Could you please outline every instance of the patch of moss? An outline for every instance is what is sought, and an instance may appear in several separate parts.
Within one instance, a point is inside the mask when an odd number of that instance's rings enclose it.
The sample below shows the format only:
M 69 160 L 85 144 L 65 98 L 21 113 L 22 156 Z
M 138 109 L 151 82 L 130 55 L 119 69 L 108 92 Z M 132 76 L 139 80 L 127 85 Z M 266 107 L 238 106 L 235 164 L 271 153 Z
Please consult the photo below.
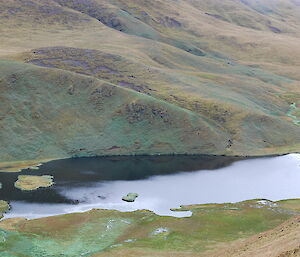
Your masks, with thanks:
M 29 257 L 52 256 L 64 256 L 68 257 L 79 256 L 90 256 L 93 254 L 105 249 L 113 244 L 114 242 L 122 232 L 128 225 L 130 221 L 125 219 L 111 218 L 113 219 L 105 218 L 101 218 L 96 222 L 89 222 L 71 231 L 69 235 L 65 237 L 61 235 L 53 236 L 48 236 L 43 229 L 38 233 L 33 234 L 14 231 L 10 231 L 0 230 L 0 246 L 1 256 L 23 256 Z M 61 233 L 64 234 L 65 231 Z
M 24 191 L 28 191 L 35 190 L 42 187 L 49 187 L 53 185 L 54 184 L 53 180 L 53 176 L 47 175 L 40 176 L 26 175 L 20 175 L 19 174 L 18 179 L 15 183 L 15 187 L 19 189 Z
M 0 219 L 2 218 L 4 213 L 7 211 L 8 211 L 9 207 L 9 205 L 6 201 L 0 200 Z
M 292 103 L 294 104 L 291 104 L 287 113 L 287 116 L 292 119 L 292 120 L 295 125 L 299 125 L 300 127 L 300 110 L 296 105 L 296 103 Z

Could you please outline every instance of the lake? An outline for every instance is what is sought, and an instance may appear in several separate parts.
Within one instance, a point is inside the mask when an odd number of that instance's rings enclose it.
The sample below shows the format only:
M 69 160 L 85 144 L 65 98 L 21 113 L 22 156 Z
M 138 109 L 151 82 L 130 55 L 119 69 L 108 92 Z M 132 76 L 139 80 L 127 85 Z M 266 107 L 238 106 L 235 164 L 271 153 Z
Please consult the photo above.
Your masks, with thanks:
M 67 213 L 87 211 L 94 208 L 101 209 L 111 209 L 123 211 L 132 211 L 140 209 L 150 210 L 160 215 L 183 217 L 191 216 L 191 212 L 181 211 L 170 211 L 183 205 L 196 204 L 234 202 L 252 199 L 267 199 L 275 201 L 285 199 L 300 198 L 300 154 L 291 154 L 283 156 L 252 158 L 201 156 L 147 156 L 82 158 L 59 160 L 46 163 L 41 166 L 39 170 L 26 169 L 19 173 L 0 173 L 0 181 L 2 185 L 0 192 L 0 199 L 10 201 L 11 210 L 5 214 L 5 218 L 17 217 L 36 218 Z M 41 188 L 35 191 L 22 191 L 14 187 L 14 183 L 20 174 L 25 175 L 53 175 L 55 185 L 49 188 Z M 122 201 L 122 197 L 129 192 L 137 193 L 140 195 L 133 204 Z

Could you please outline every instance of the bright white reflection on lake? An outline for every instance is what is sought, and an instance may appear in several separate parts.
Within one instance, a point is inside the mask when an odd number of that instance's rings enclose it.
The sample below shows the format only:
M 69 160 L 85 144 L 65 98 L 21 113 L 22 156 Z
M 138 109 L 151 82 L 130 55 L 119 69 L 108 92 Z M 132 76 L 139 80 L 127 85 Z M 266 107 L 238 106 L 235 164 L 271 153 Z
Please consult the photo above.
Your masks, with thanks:
M 171 211 L 172 208 L 178 208 L 182 205 L 197 204 L 235 202 L 259 198 L 269 199 L 274 201 L 283 199 L 300 198 L 300 154 L 290 154 L 285 156 L 251 159 L 234 162 L 229 166 L 213 170 L 204 170 L 189 172 L 185 172 L 167 175 L 152 176 L 146 179 L 129 181 L 123 180 L 94 182 L 84 186 L 69 187 L 57 186 L 57 192 L 68 199 L 79 200 L 79 204 L 75 205 L 65 204 L 48 204 L 28 203 L 20 201 L 12 201 L 12 212 L 6 214 L 5 218 L 14 217 L 21 217 L 33 218 L 58 214 L 76 212 L 83 212 L 94 208 L 101 209 L 112 209 L 122 211 L 132 211 L 140 209 L 145 209 L 150 210 L 160 215 L 166 215 L 179 217 L 190 216 L 190 212 Z M 120 199 L 129 192 L 139 193 L 139 196 L 134 203 L 127 203 Z

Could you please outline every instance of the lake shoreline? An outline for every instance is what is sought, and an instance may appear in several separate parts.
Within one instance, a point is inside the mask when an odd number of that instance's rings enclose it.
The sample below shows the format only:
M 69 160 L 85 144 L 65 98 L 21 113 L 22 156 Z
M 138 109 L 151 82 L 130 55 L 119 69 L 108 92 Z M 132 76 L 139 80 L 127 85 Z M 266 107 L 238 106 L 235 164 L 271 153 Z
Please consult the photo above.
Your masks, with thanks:
M 193 156 L 197 157 L 197 156 L 201 157 L 205 156 L 206 157 L 223 157 L 246 158 L 260 158 L 268 157 L 283 156 L 289 154 L 296 154 L 300 153 L 300 151 L 294 151 L 292 152 L 283 152 L 268 154 L 255 154 L 251 155 L 219 154 L 221 155 L 215 154 L 191 154 L 187 153 L 179 154 L 173 153 L 175 154 L 142 154 L 120 155 L 101 155 L 81 156 L 69 157 L 71 156 L 53 158 L 45 159 L 30 160 L 26 160 L 6 162 L 0 162 L 0 172 L 20 172 L 25 169 L 32 168 L 34 169 L 46 163 L 54 161 L 70 159 L 87 158 L 92 158 L 121 157 L 145 157 L 168 156 Z
M 159 215 L 178 216 L 189 216 L 173 211 L 181 205 L 237 202 L 252 199 L 269 199 L 273 201 L 288 199 L 300 198 L 300 192 L 296 183 L 300 176 L 299 172 L 300 154 L 295 154 L 281 156 L 254 158 L 198 156 L 137 156 L 133 157 L 123 156 L 76 158 L 54 161 L 46 163 L 36 170 L 32 169 L 23 170 L 22 176 L 38 176 L 49 175 L 54 178 L 54 186 L 47 188 L 41 188 L 30 192 L 23 192 L 13 186 L 18 177 L 19 173 L 0 173 L 0 180 L 3 185 L 1 192 L 2 200 L 10 201 L 13 211 L 10 215 L 28 217 L 34 216 L 38 217 L 69 213 L 83 212 L 93 209 L 113 209 L 123 211 L 132 211 L 140 209 L 149 209 Z M 125 203 L 121 198 L 130 192 L 136 193 L 140 195 L 134 203 Z M 269 177 L 273 178 L 271 183 Z

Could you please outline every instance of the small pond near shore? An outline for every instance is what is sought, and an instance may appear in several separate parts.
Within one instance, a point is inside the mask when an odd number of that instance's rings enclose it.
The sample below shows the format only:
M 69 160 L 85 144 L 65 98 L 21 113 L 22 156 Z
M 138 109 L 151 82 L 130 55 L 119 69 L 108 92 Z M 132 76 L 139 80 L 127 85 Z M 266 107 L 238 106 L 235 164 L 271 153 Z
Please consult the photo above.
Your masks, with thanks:
M 183 217 L 191 216 L 191 212 L 179 211 L 171 211 L 172 208 L 178 209 L 181 205 L 215 203 L 236 202 L 251 199 L 267 199 L 275 201 L 285 199 L 300 198 L 300 154 L 291 154 L 283 156 L 253 158 L 243 159 L 235 157 L 195 156 L 150 156 L 81 158 L 52 161 L 42 165 L 39 170 L 26 169 L 19 173 L 0 173 L 0 181 L 2 185 L 0 192 L 0 199 L 10 201 L 11 210 L 5 214 L 5 218 L 17 217 L 36 218 L 61 214 L 87 211 L 94 208 L 99 209 L 111 209 L 123 211 L 132 211 L 140 209 L 150 210 L 160 215 Z M 34 191 L 22 191 L 14 187 L 14 183 L 19 175 L 53 175 L 55 184 L 51 187 L 38 189 Z M 132 203 L 122 201 L 122 197 L 130 192 L 136 193 L 140 196 Z

